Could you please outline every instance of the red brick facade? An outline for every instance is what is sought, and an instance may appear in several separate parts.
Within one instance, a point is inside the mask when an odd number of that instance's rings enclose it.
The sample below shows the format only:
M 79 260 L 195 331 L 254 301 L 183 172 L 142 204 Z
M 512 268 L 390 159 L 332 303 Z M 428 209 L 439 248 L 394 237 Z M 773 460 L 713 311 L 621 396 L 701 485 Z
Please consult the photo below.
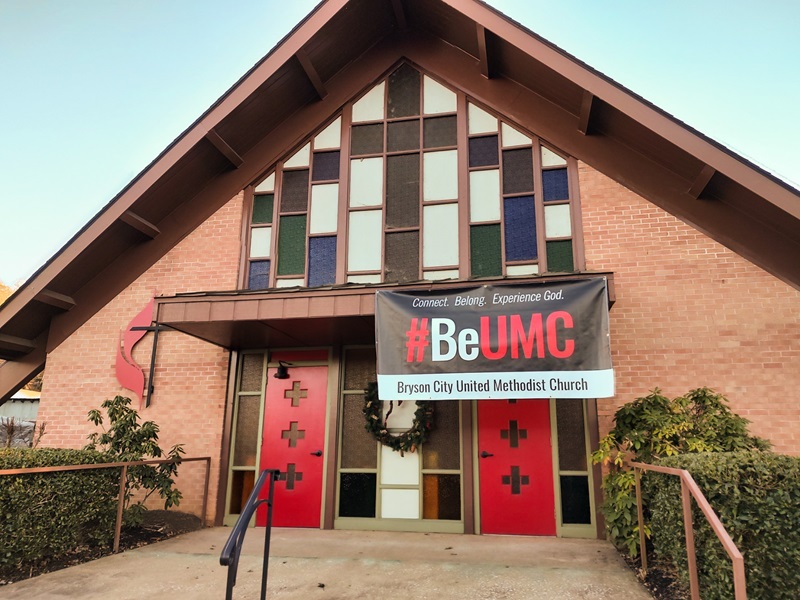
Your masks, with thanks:
M 735 411 L 753 421 L 752 431 L 771 440 L 777 451 L 800 455 L 800 411 L 792 396 L 800 386 L 800 312 L 800 293 L 583 163 L 580 167 L 580 189 L 587 269 L 615 273 L 616 303 L 611 311 L 612 350 L 617 384 L 617 398 L 599 401 L 601 436 L 610 428 L 616 407 L 659 386 L 670 397 L 703 385 L 728 395 Z M 85 413 L 122 390 L 115 378 L 115 348 L 122 330 L 153 294 L 166 295 L 183 292 L 237 289 L 243 197 L 238 195 L 177 246 L 48 356 L 39 420 L 47 422 L 48 433 L 41 442 L 45 446 L 81 447 L 92 430 Z M 141 417 L 160 424 L 162 448 L 183 442 L 187 456 L 212 456 L 212 466 L 208 518 L 213 518 L 221 465 L 228 461 L 221 455 L 229 362 L 229 352 L 176 332 L 166 332 L 159 340 L 153 404 Z M 152 336 L 145 337 L 133 356 L 142 366 L 149 363 Z M 200 500 L 199 484 L 185 490 L 185 508 L 196 508 Z M 185 466 L 183 478 L 199 481 L 203 471 L 198 465 Z
M 117 394 L 131 395 L 130 391 L 121 388 L 115 377 L 116 348 L 120 334 L 154 294 L 163 295 L 195 290 L 231 290 L 236 288 L 240 248 L 242 194 L 229 202 L 204 224 L 180 243 L 48 356 L 38 421 L 47 423 L 47 432 L 40 445 L 55 447 L 82 447 L 93 428 L 85 419 L 88 411 L 99 406 L 103 400 Z M 160 446 L 165 450 L 175 443 L 183 443 L 187 456 L 212 456 L 210 514 L 213 515 L 215 491 L 218 487 L 220 455 L 229 358 L 229 351 L 176 332 L 165 332 L 160 335 L 154 380 L 155 386 L 152 406 L 141 412 L 142 420 L 154 420 L 160 427 Z M 182 506 L 200 511 L 202 467 L 195 463 L 182 467 L 185 502 Z M 149 365 L 152 347 L 152 334 L 148 334 L 136 347 L 133 359 L 141 365 Z M 187 477 L 197 481 L 198 485 L 186 486 Z
M 752 432 L 772 441 L 776 451 L 800 455 L 800 406 L 792 400 L 794 390 L 800 389 L 800 311 L 800 293 L 719 244 L 586 165 L 580 165 L 580 183 L 587 270 L 607 270 L 615 272 L 616 302 L 610 313 L 617 398 L 599 401 L 601 434 L 610 427 L 615 408 L 658 387 L 671 398 L 703 385 L 728 396 L 733 410 L 752 421 Z

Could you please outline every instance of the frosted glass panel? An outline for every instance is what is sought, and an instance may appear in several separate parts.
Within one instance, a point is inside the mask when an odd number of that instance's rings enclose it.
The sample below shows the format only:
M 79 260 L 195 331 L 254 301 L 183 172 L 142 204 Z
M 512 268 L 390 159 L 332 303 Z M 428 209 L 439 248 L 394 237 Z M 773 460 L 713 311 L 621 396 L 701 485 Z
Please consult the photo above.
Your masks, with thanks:
M 542 166 L 546 167 L 551 166 L 563 166 L 567 164 L 565 159 L 546 148 L 542 146 L 541 150 L 542 156 Z
M 376 283 L 381 283 L 381 274 L 378 273 L 374 274 L 351 275 L 347 277 L 348 283 L 367 284 Z
M 304 146 L 284 163 L 284 168 L 305 167 L 309 166 L 310 162 L 310 143 L 308 143 Z
M 329 125 L 314 138 L 314 146 L 315 150 L 326 149 L 332 149 L 339 148 L 341 143 L 341 118 L 339 117 Z
M 364 211 L 351 212 L 349 216 L 348 255 L 348 271 L 358 271 L 381 270 L 383 224 L 382 226 L 382 210 Z
M 500 187 L 499 170 L 494 169 L 490 170 L 470 172 L 470 222 L 493 221 L 500 221 Z
M 559 205 L 551 205 L 545 206 L 545 225 L 547 238 L 571 237 L 570 204 L 561 204 Z
M 501 123 L 502 141 L 502 147 L 527 145 L 531 145 L 533 140 L 505 123 Z
M 305 282 L 304 278 L 294 278 L 290 279 L 280 279 L 276 280 L 276 288 L 287 288 L 294 287 L 303 286 Z
M 233 465 L 240 466 L 255 466 L 257 453 L 259 416 L 261 412 L 260 395 L 240 395 L 236 424 L 235 445 Z
M 381 518 L 420 519 L 419 502 L 419 490 L 382 489 L 381 492 Z
M 517 276 L 539 274 L 539 268 L 538 264 L 530 264 L 528 265 L 510 265 L 506 267 L 506 274 L 509 276 Z
M 351 207 L 370 206 L 380 206 L 383 201 L 383 157 L 374 157 L 376 158 L 355 159 L 351 161 L 350 186 L 350 198 L 349 202 Z
M 423 210 L 423 268 L 457 265 L 459 260 L 458 213 L 458 204 L 453 204 L 425 206 Z
M 439 152 L 426 152 L 423 156 L 423 199 L 427 201 L 455 199 L 458 197 L 458 166 L 456 149 Z
M 419 485 L 420 452 L 406 452 L 402 455 L 385 446 L 381 445 L 381 483 L 385 485 Z
M 470 103 L 468 106 L 468 130 L 469 134 L 473 134 L 494 132 L 498 132 L 498 122 L 497 118 L 484 111 L 478 107 Z
M 432 114 L 448 112 L 455 112 L 457 107 L 456 100 L 456 94 L 429 77 L 424 76 L 423 81 L 423 109 L 425 114 Z
M 459 276 L 459 271 L 455 269 L 450 269 L 448 270 L 428 271 L 424 272 L 423 277 L 426 280 L 433 281 L 438 280 L 457 279 Z
M 274 191 L 275 174 L 272 173 L 254 189 L 257 192 L 267 192 Z
M 270 253 L 272 234 L 272 227 L 251 228 L 250 251 L 250 257 L 269 257 Z
M 341 440 L 342 444 L 341 463 L 341 468 L 354 468 L 377 469 L 377 442 L 364 426 L 364 416 L 362 410 L 364 403 L 362 395 L 343 395 L 343 406 L 341 422 L 342 426 Z M 372 369 L 374 373 L 374 355 Z
M 338 217 L 338 202 L 339 184 L 312 185 L 311 200 L 310 223 L 310 233 L 324 233 L 337 231 Z
M 385 81 L 377 85 L 353 105 L 352 114 L 352 121 L 356 122 L 378 120 L 384 119 L 384 99 Z
M 264 354 L 262 353 L 248 353 L 242 355 L 242 367 L 240 387 L 240 392 L 254 392 L 261 391 L 262 387 Z

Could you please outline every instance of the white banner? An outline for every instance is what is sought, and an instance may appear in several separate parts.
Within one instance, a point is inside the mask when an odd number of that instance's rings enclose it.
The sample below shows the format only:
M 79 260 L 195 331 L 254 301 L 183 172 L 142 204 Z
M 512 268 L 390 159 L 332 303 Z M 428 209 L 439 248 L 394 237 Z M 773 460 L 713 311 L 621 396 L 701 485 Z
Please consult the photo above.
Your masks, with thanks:
M 413 374 L 377 374 L 381 400 L 414 400 L 484 399 L 587 398 L 601 398 L 614 396 L 614 369 L 591 371 L 525 372 Z

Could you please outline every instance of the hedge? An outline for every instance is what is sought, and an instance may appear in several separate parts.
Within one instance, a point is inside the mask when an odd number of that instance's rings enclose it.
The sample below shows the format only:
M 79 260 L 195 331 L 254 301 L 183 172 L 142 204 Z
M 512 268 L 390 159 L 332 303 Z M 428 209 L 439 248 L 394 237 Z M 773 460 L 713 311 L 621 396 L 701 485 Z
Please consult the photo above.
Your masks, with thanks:
M 706 497 L 744 557 L 748 599 L 797 599 L 800 588 L 800 458 L 758 451 L 694 454 L 681 455 L 662 459 L 657 464 L 689 471 Z M 688 587 L 688 573 L 680 494 L 680 483 L 677 477 L 650 472 L 645 475 L 643 492 L 648 496 L 652 519 L 652 543 L 657 556 L 673 562 Z M 700 591 L 703 599 L 728 599 L 733 597 L 733 573 L 730 559 L 697 505 L 692 502 Z
M 114 537 L 120 470 L 116 468 L 19 475 L 1 475 L 0 481 L 0 573 L 11 573 L 47 560 L 62 556 L 78 548 L 88 546 L 110 547 Z M 110 458 L 94 451 L 81 450 L 13 448 L 0 450 L 0 470 L 111 462 Z

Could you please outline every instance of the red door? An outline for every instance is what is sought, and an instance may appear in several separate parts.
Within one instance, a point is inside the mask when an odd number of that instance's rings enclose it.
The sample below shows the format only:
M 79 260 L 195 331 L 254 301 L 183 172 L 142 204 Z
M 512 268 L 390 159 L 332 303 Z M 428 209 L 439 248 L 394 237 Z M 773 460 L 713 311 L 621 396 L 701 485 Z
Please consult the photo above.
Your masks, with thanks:
M 273 526 L 318 528 L 320 524 L 324 456 L 323 452 L 327 389 L 327 366 L 289 367 L 289 379 L 274 379 L 275 367 L 268 370 L 260 469 L 279 469 L 282 475 L 275 485 L 273 516 Z M 260 510 L 257 517 L 257 525 L 262 526 L 266 525 L 266 510 Z M 264 489 L 262 497 L 266 497 L 268 490 Z
M 556 532 L 549 410 L 549 400 L 484 400 L 478 402 L 480 502 L 482 532 L 489 534 L 512 534 L 553 536 Z

